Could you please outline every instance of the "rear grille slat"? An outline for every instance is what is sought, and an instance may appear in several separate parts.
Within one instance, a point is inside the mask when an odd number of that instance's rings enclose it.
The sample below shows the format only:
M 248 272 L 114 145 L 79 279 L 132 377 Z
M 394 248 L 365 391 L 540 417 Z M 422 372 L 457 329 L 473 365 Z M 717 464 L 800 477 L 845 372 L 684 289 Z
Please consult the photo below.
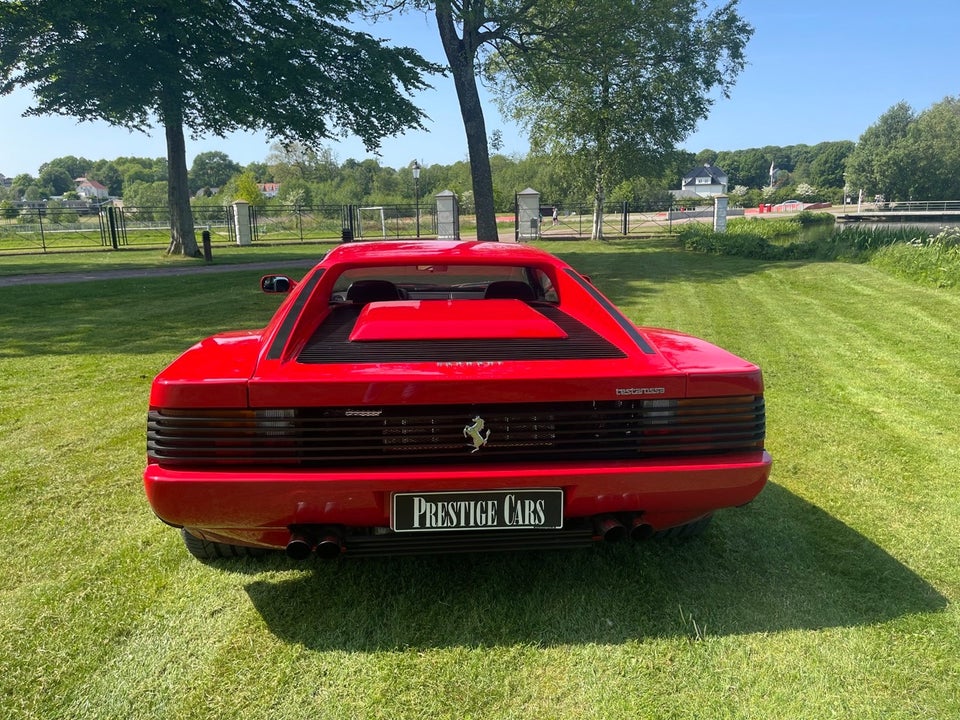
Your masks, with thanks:
M 593 540 L 593 531 L 589 524 L 575 519 L 568 522 L 568 526 L 558 530 L 509 530 L 453 532 L 393 533 L 348 536 L 345 541 L 345 554 L 350 557 L 373 557 L 383 555 L 414 555 L 428 552 L 432 554 L 443 553 L 485 552 L 517 550 L 543 550 L 568 549 L 589 546 Z
M 732 452 L 762 449 L 765 432 L 765 410 L 763 396 L 748 396 L 687 400 L 639 400 L 511 405 L 459 405 L 430 407 L 430 414 L 417 414 L 417 408 L 390 406 L 374 408 L 306 408 L 251 411 L 211 410 L 151 410 L 148 420 L 148 456 L 168 465 L 297 465 L 305 467 L 424 464 L 634 458 Z M 483 419 L 486 443 L 477 450 L 468 430 L 478 416 Z

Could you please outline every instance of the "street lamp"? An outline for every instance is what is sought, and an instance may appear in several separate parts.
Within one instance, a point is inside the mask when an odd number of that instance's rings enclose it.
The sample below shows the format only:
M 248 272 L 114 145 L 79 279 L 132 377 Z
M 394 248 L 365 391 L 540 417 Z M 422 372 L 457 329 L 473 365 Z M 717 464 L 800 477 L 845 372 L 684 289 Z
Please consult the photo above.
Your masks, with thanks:
M 421 167 L 416 158 L 412 163 L 412 172 L 415 183 L 416 230 L 416 235 L 419 240 L 420 234 L 420 221 L 419 198 L 419 182 Z

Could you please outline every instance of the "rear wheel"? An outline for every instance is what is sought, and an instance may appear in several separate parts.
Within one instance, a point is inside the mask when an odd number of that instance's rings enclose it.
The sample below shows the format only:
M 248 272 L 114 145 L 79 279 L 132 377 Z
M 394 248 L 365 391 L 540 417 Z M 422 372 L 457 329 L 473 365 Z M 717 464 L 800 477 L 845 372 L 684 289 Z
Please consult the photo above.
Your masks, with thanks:
M 698 519 L 682 525 L 654 532 L 651 537 L 655 540 L 682 540 L 696 537 L 704 533 L 712 521 L 713 515 L 710 514 Z
M 186 548 L 195 558 L 203 560 L 230 558 L 240 558 L 261 557 L 266 553 L 265 549 L 235 545 L 206 540 L 195 536 L 183 527 L 181 534 Z

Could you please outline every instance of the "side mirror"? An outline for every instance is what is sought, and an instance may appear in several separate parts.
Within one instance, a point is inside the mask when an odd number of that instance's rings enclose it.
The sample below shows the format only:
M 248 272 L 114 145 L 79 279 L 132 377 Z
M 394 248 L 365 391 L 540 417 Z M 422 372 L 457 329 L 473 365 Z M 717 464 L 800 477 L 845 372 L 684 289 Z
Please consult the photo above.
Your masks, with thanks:
M 290 292 L 296 285 L 296 281 L 284 275 L 268 275 L 261 278 L 260 285 L 262 291 L 269 294 L 286 293 Z

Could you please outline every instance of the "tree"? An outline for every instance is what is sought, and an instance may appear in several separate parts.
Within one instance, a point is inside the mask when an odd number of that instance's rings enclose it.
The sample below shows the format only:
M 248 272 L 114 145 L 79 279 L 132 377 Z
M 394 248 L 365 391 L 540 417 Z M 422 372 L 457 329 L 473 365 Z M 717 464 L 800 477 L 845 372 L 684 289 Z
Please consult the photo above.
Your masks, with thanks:
M 78 216 L 76 210 L 66 208 L 62 202 L 57 200 L 52 200 L 47 202 L 46 207 L 46 216 L 49 221 L 53 223 L 64 224 L 73 223 L 77 222 Z
M 171 233 L 170 252 L 199 255 L 190 205 L 184 130 L 221 136 L 240 128 L 265 131 L 281 138 L 318 142 L 338 132 L 353 132 L 372 150 L 383 138 L 420 124 L 422 113 L 409 101 L 409 92 L 425 87 L 422 74 L 436 69 L 410 48 L 390 48 L 369 35 L 345 27 L 351 13 L 360 9 L 362 0 L 255 0 L 239 4 L 224 0 L 162 0 L 146 4 L 110 0 L 64 3 L 59 0 L 19 0 L 0 3 L 0 95 L 21 86 L 33 89 L 35 102 L 27 114 L 64 114 L 145 131 L 157 123 L 163 128 L 167 147 Z
M 782 156 L 782 150 L 778 148 L 753 148 L 744 150 L 719 152 L 716 159 L 715 165 L 727 172 L 729 179 L 729 184 L 734 185 L 740 184 L 754 188 L 762 188 L 770 183 L 770 165 L 775 156 Z
M 898 199 L 952 199 L 960 197 L 960 98 L 948 97 L 919 114 L 909 128 L 907 136 L 903 142 L 903 156 L 910 171 L 907 194 Z
M 137 208 L 141 215 L 148 212 L 151 219 L 157 216 L 157 212 L 164 207 L 167 196 L 167 189 L 166 182 L 161 181 L 151 182 L 135 181 L 125 188 L 124 197 L 124 203 L 125 207 Z M 141 211 L 144 207 L 146 210 Z
M 846 158 L 855 150 L 855 145 L 852 141 L 822 142 L 812 148 L 810 164 L 805 179 L 815 186 L 822 188 L 842 188 L 844 184 L 844 174 Z
M 67 191 L 75 188 L 74 177 L 69 174 L 61 166 L 48 164 L 47 167 L 40 172 L 38 180 L 40 184 L 49 189 L 49 195 L 61 195 Z
M 707 115 L 715 89 L 726 94 L 745 63 L 743 50 L 753 30 L 736 12 L 737 0 L 732 0 L 704 16 L 704 0 L 610 0 L 586 4 L 570 0 L 550 4 L 549 12 L 564 28 L 563 32 L 530 33 L 522 42 L 502 43 L 486 67 L 496 82 L 501 107 L 529 129 L 532 149 L 552 155 L 574 155 L 591 178 L 594 209 L 593 238 L 602 237 L 602 211 L 606 193 L 615 177 L 629 177 L 650 170 Z
M 29 173 L 23 173 L 14 177 L 11 184 L 11 189 L 16 197 L 17 198 L 22 198 L 29 187 L 35 185 L 36 181 Z
M 467 140 L 477 226 L 477 240 L 497 241 L 499 237 L 497 229 L 486 127 L 476 79 L 477 70 L 476 65 L 478 53 L 484 44 L 492 42 L 493 36 L 511 29 L 506 25 L 496 25 L 498 18 L 488 17 L 489 4 L 482 0 L 438 0 L 434 5 L 435 15 L 441 41 L 454 82 Z M 511 3 L 506 0 L 502 5 L 507 6 Z M 462 35 L 458 34 L 458 24 Z
M 93 163 L 85 158 L 73 156 L 64 156 L 52 160 L 39 166 L 39 171 L 41 175 L 47 170 L 51 168 L 57 167 L 61 169 L 73 180 L 80 177 L 86 176 Z
M 478 240 L 498 240 L 492 175 L 486 126 L 477 81 L 483 59 L 506 43 L 522 44 L 529 33 L 550 34 L 562 25 L 556 19 L 550 2 L 543 0 L 388 0 L 381 2 L 384 11 L 398 10 L 410 6 L 433 11 L 449 71 L 453 78 L 467 141 L 472 189 L 472 200 L 476 216 Z
M 266 163 L 275 181 L 282 184 L 294 180 L 310 182 L 322 182 L 334 179 L 337 173 L 338 166 L 335 154 L 328 148 L 315 149 L 298 142 L 277 142 L 272 145 Z
M 114 161 L 115 166 L 120 174 L 122 187 L 126 187 L 135 182 L 166 182 L 168 178 L 168 162 L 163 158 L 121 157 Z
M 903 185 L 904 174 L 909 172 L 909 166 L 903 155 L 904 147 L 902 142 L 907 136 L 908 131 L 915 118 L 912 108 L 904 101 L 893 106 L 862 134 L 854 150 L 847 159 L 846 168 L 849 182 L 852 188 L 865 190 L 868 195 L 881 194 L 889 198 L 900 196 L 905 198 L 909 192 Z
M 635 208 L 660 210 L 671 206 L 673 200 L 673 196 L 661 181 L 653 181 L 640 177 L 636 177 L 622 182 L 614 188 L 609 195 L 610 200 L 616 202 L 626 202 Z
M 243 170 L 252 172 L 259 182 L 267 183 L 268 182 L 274 182 L 274 175 L 270 172 L 266 162 L 250 162 Z
M 302 180 L 298 179 L 294 179 L 282 184 L 279 191 L 278 196 L 279 201 L 284 204 L 298 206 L 310 206 L 313 202 L 313 197 L 312 190 L 309 184 Z
M 251 205 L 260 206 L 264 204 L 265 199 L 262 192 L 258 186 L 255 178 L 252 172 L 244 171 L 234 180 L 233 187 L 233 199 L 245 201 Z
M 219 151 L 211 151 L 198 154 L 194 159 L 189 172 L 189 185 L 191 194 L 194 194 L 203 188 L 220 188 L 233 176 L 243 171 L 238 163 L 231 160 L 227 154 Z

